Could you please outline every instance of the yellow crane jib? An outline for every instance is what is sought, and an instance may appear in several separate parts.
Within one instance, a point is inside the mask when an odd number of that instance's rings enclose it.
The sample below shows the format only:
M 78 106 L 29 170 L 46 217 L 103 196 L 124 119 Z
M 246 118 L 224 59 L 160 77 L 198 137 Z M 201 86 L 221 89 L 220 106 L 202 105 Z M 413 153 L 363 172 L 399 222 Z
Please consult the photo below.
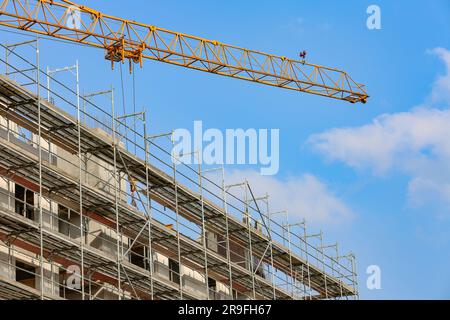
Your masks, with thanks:
M 369 97 L 363 85 L 356 82 L 344 71 L 305 62 L 306 51 L 301 61 L 225 44 L 215 40 L 210 40 L 108 15 L 93 9 L 64 0 L 0 0 L 0 25 L 100 48 L 106 51 L 105 58 L 111 61 L 112 65 L 116 62 L 130 61 L 130 70 L 132 63 L 138 63 L 142 66 L 145 59 L 157 61 L 215 74 L 258 83 L 322 96 L 354 103 L 360 102 L 365 103 Z

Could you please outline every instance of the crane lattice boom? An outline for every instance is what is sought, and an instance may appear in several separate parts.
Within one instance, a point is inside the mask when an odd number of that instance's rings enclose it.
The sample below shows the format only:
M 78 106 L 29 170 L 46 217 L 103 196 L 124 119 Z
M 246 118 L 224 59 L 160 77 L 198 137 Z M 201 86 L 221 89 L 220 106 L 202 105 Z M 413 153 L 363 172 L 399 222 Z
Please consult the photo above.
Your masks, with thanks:
M 113 62 L 123 62 L 127 59 L 142 66 L 144 59 L 149 59 L 225 76 L 332 98 L 347 101 L 352 103 L 361 102 L 365 103 L 368 97 L 363 85 L 356 83 L 345 71 L 294 60 L 283 57 L 224 44 L 216 41 L 188 35 L 107 15 L 99 11 L 64 0 L 0 0 L 0 25 L 105 49 L 107 59 Z

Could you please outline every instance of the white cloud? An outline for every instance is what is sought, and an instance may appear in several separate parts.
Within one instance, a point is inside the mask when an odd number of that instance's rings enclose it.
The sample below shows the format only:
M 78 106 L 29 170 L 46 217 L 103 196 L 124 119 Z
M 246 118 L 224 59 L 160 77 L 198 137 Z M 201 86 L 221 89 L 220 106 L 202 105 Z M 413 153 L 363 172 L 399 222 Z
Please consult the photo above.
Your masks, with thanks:
M 450 159 L 450 110 L 417 108 L 409 112 L 382 115 L 378 117 L 370 124 L 354 128 L 345 128 L 333 129 L 311 137 L 309 142 L 313 144 L 316 149 L 330 159 L 342 161 L 354 168 L 371 168 L 378 174 L 386 173 L 389 169 L 401 167 L 406 170 L 418 170 L 421 165 L 428 164 L 431 160 Z
M 432 50 L 431 49 L 431 53 L 435 54 L 443 60 L 445 64 L 447 69 L 445 75 L 438 77 L 433 87 L 431 95 L 431 102 L 434 103 L 445 102 L 450 105 L 450 51 L 443 48 L 436 48 Z
M 437 200 L 450 204 L 450 110 L 448 106 L 450 102 L 450 51 L 438 47 L 432 51 L 443 60 L 447 68 L 447 73 L 435 81 L 427 106 L 417 107 L 408 112 L 380 115 L 372 123 L 359 127 L 333 129 L 310 137 L 309 142 L 316 150 L 330 160 L 335 161 L 341 161 L 351 167 L 359 170 L 366 169 L 372 170 L 377 175 L 397 171 L 408 174 L 411 178 L 408 187 L 408 193 L 411 204 L 418 205 Z M 441 102 L 447 103 L 447 108 L 443 109 L 434 108 L 434 105 Z
M 291 223 L 302 220 L 304 217 L 308 222 L 317 223 L 324 223 L 337 224 L 349 221 L 355 216 L 349 207 L 330 190 L 326 184 L 311 174 L 307 174 L 282 180 L 272 176 L 262 176 L 258 172 L 251 170 L 235 170 L 227 174 L 227 183 L 238 183 L 246 179 L 249 183 L 256 197 L 269 193 L 270 199 L 270 212 L 276 212 L 284 210 L 288 210 Z

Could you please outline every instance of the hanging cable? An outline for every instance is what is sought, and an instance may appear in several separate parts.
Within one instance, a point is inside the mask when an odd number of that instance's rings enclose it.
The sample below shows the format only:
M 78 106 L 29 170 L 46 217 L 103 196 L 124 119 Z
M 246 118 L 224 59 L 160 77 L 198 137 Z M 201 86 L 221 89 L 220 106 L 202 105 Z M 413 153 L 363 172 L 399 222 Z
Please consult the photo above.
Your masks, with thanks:
M 123 72 L 122 63 L 119 63 L 120 67 L 120 73 L 121 89 L 122 99 L 123 111 L 123 115 L 126 115 L 126 107 L 125 90 L 124 85 Z M 128 139 L 126 127 L 127 125 L 127 118 L 124 119 L 125 125 L 125 141 L 126 147 L 128 150 Z M 116 120 L 114 119 L 113 119 L 114 121 Z
M 133 96 L 133 114 L 136 115 L 136 91 L 135 76 L 135 72 L 134 63 L 132 66 L 132 84 L 133 88 L 132 92 Z M 137 122 L 135 117 L 134 119 L 133 125 L 134 133 L 134 152 L 136 156 L 137 154 Z

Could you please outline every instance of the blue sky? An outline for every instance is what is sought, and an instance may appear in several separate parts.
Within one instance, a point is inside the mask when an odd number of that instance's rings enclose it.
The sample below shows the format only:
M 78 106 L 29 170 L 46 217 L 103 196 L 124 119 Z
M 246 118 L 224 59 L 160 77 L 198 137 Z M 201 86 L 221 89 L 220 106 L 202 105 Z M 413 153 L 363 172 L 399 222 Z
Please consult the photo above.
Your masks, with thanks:
M 281 210 L 288 207 L 294 220 L 306 215 L 314 230 L 323 229 L 328 242 L 339 242 L 344 251 L 353 251 L 357 255 L 361 297 L 367 299 L 450 298 L 450 204 L 448 152 L 446 142 L 436 138 L 447 133 L 450 86 L 446 88 L 445 48 L 450 51 L 450 1 L 282 1 L 146 1 L 140 0 L 125 6 L 123 1 L 88 3 L 106 13 L 178 31 L 253 49 L 296 58 L 300 50 L 307 49 L 310 62 L 344 69 L 358 82 L 365 84 L 371 97 L 366 105 L 356 105 L 187 70 L 164 64 L 145 62 L 144 70 L 136 70 L 137 106 L 145 106 L 151 113 L 151 133 L 167 132 L 176 128 L 192 128 L 194 120 L 202 120 L 204 126 L 224 130 L 228 128 L 280 128 L 280 172 L 276 177 L 262 178 L 256 176 L 253 168 L 229 167 L 230 176 L 247 174 L 250 181 L 256 180 L 260 186 L 269 188 L 282 199 L 273 203 Z M 44 42 L 42 46 L 43 64 L 58 67 L 71 64 L 78 58 L 81 66 L 81 86 L 87 91 L 108 88 L 112 83 L 119 89 L 119 70 L 112 72 L 101 51 L 77 46 Z M 382 30 L 366 29 L 366 8 L 371 4 L 380 5 L 382 15 Z M 366 289 L 366 267 L 375 264 L 382 269 L 381 290 Z M 434 136 L 430 133 L 424 141 L 413 129 L 419 127 L 428 132 L 441 127 Z M 126 97 L 131 98 L 131 78 L 126 74 Z M 4 40 L 13 41 L 21 37 L 1 33 Z M 301 200 L 290 204 L 289 197 L 297 197 Z M 305 197 L 304 190 L 317 190 Z M 431 171 L 438 168 L 442 174 Z

